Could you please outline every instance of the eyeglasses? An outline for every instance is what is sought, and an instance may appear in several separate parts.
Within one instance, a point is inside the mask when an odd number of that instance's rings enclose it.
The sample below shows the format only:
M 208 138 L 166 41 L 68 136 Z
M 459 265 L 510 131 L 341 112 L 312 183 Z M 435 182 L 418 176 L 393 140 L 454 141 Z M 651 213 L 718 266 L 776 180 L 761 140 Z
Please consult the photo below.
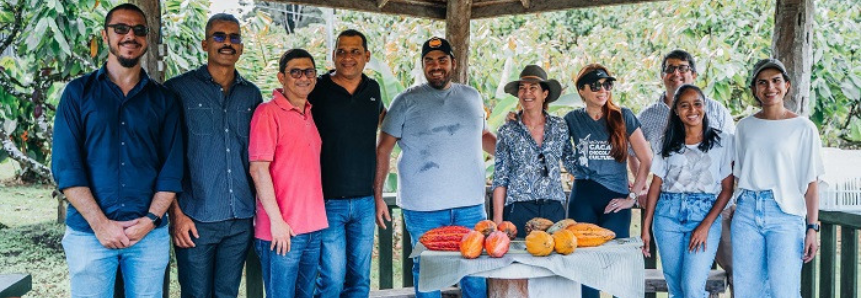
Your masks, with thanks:
M 680 73 L 686 73 L 692 70 L 691 66 L 689 65 L 679 65 L 677 66 L 673 65 L 669 65 L 664 69 L 664 73 L 670 74 L 676 72 L 674 71 L 679 70 Z
M 315 68 L 310 68 L 308 69 L 291 69 L 288 71 L 291 77 L 295 79 L 297 79 L 301 78 L 303 74 L 308 78 L 312 78 L 316 77 L 317 72 Z
M 229 35 L 223 32 L 216 32 L 211 35 L 211 36 L 215 42 L 220 43 L 222 43 L 229 38 L 230 42 L 234 44 L 240 44 L 242 43 L 242 39 L 240 34 L 232 33 L 234 34 L 229 34 Z
M 598 81 L 593 82 L 585 85 L 590 87 L 591 91 L 596 92 L 600 90 L 603 86 L 603 89 L 607 91 L 611 91 L 613 87 L 614 86 L 613 81 L 608 80 L 601 83 Z
M 543 153 L 539 153 L 538 158 L 538 159 L 541 164 L 543 169 L 542 172 L 543 177 L 547 177 L 549 176 L 548 169 L 545 159 L 545 157 Z
M 128 34 L 131 29 L 135 36 L 143 37 L 147 36 L 149 29 L 146 25 L 138 25 L 132 26 L 125 24 L 120 23 L 116 24 L 105 25 L 108 28 L 112 28 L 115 33 L 120 35 L 124 35 Z

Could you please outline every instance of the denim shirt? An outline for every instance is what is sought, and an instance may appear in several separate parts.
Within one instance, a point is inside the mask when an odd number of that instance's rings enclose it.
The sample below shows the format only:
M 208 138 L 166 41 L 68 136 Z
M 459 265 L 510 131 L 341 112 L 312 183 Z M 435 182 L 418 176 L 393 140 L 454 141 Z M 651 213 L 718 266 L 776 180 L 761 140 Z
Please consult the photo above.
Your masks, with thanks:
M 562 118 L 545 114 L 544 140 L 541 146 L 537 144 L 518 114 L 518 121 L 507 121 L 498 131 L 495 158 L 495 166 L 492 189 L 499 187 L 507 187 L 505 205 L 518 202 L 543 199 L 558 200 L 564 204 L 566 199 L 561 182 L 561 167 L 560 163 L 565 165 L 566 169 L 573 169 L 575 160 L 567 126 Z M 543 153 L 544 161 L 540 160 Z
M 146 215 L 156 192 L 182 192 L 181 181 L 183 173 L 183 141 L 180 126 L 180 106 L 174 95 L 161 85 L 151 80 L 142 69 L 140 81 L 126 94 L 110 80 L 107 70 L 104 66 L 97 71 L 87 74 L 70 82 L 63 92 L 55 117 L 52 161 L 51 165 L 54 178 L 61 190 L 72 187 L 88 187 L 100 209 L 109 220 L 122 221 L 136 219 Z M 73 205 L 69 203 L 66 224 L 73 230 L 92 233 L 92 227 Z
M 250 123 L 254 110 L 262 101 L 262 96 L 258 87 L 235 73 L 235 79 L 226 96 L 219 84 L 215 82 L 207 69 L 207 64 L 169 80 L 165 85 L 177 94 L 182 104 L 187 163 L 183 185 L 183 192 L 178 198 L 179 206 L 186 215 L 200 222 L 214 222 L 226 220 L 252 218 L 255 213 L 255 195 L 253 182 L 249 174 L 249 163 L 248 152 Z

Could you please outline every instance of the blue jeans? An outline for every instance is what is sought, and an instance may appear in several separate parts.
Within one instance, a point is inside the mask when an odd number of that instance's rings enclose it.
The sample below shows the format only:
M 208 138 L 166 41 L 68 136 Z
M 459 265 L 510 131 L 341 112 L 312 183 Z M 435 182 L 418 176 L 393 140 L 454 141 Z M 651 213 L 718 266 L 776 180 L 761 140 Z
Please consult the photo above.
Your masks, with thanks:
M 769 190 L 759 192 L 743 189 L 737 200 L 737 205 L 731 228 L 732 230 L 734 281 L 735 298 L 757 298 L 767 296 L 785 298 L 801 297 L 800 292 L 802 260 L 806 228 L 804 217 L 784 213 L 774 199 L 774 194 Z
M 178 274 L 182 298 L 220 298 L 237 297 L 246 257 L 251 246 L 253 235 L 252 219 L 237 219 L 214 222 L 200 222 L 193 219 L 200 238 L 192 238 L 196 246 L 189 248 L 174 247 L 177 262 Z
M 662 192 L 656 206 L 653 229 L 655 239 L 662 262 L 663 271 L 668 288 L 670 298 L 703 298 L 708 297 L 705 287 L 710 269 L 715 257 L 721 235 L 722 223 L 720 216 L 710 225 L 706 242 L 706 251 L 699 250 L 692 253 L 688 248 L 692 233 L 701 223 L 713 206 L 716 199 L 715 194 L 690 193 L 666 193 Z
M 454 225 L 464 226 L 472 228 L 479 221 L 486 219 L 486 213 L 483 204 L 480 205 L 435 211 L 419 211 L 403 210 L 404 221 L 412 242 L 413 248 L 421 235 L 430 230 L 437 227 Z M 472 298 L 487 297 L 487 290 L 485 278 L 471 277 L 464 277 L 460 282 L 461 295 L 465 298 Z M 420 265 L 420 258 L 415 258 L 412 269 L 414 285 L 417 298 L 424 298 L 441 297 L 440 291 L 428 292 L 418 292 Z
M 305 298 L 313 297 L 320 256 L 321 232 L 316 231 L 295 236 L 291 238 L 290 251 L 285 255 L 280 255 L 274 250 L 270 250 L 271 241 L 255 239 L 255 250 L 260 259 L 264 285 L 266 292 L 266 297 L 277 298 L 290 298 L 294 297 Z
M 375 202 L 373 196 L 346 199 L 328 199 L 325 204 L 329 227 L 322 231 L 322 249 L 320 261 L 320 274 L 317 280 L 317 292 L 314 297 L 336 297 L 349 298 L 368 297 L 370 290 L 370 277 L 371 257 L 374 243 L 375 221 Z
M 90 297 L 113 298 L 114 290 L 117 268 L 121 268 L 125 292 L 125 297 L 145 297 L 158 298 L 162 297 L 164 273 L 170 257 L 170 238 L 167 226 L 155 229 L 150 232 L 138 243 L 130 247 L 119 249 L 111 249 L 103 246 L 93 233 L 76 231 L 67 227 L 62 242 L 69 270 L 72 297 Z

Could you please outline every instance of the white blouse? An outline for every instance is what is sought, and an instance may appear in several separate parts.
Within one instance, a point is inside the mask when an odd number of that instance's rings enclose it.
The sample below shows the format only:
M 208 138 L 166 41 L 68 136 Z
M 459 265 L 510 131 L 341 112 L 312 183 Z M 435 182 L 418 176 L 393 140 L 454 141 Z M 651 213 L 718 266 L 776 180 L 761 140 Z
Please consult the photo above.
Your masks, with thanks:
M 779 120 L 767 120 L 749 116 L 739 121 L 736 132 L 736 163 L 732 174 L 738 178 L 738 188 L 756 191 L 772 190 L 776 201 L 783 212 L 804 217 L 807 211 L 804 195 L 807 191 L 809 183 L 816 181 L 825 172 L 821 156 L 821 141 L 816 127 L 809 119 L 802 117 Z
M 669 157 L 665 158 L 658 152 L 653 160 L 650 171 L 656 176 L 662 179 L 661 191 L 673 193 L 708 193 L 718 195 L 722 189 L 721 181 L 732 174 L 732 164 L 735 149 L 732 134 L 721 132 L 719 142 L 706 152 L 702 152 L 696 145 L 686 145 L 681 152 L 672 152 Z

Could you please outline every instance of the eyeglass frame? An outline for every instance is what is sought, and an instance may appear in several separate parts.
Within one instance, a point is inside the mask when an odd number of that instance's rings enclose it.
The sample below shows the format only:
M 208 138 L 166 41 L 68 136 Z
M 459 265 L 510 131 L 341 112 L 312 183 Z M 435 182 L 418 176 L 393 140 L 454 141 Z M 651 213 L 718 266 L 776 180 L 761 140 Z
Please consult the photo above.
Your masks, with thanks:
M 117 23 L 105 25 L 105 28 L 109 28 L 113 29 L 114 33 L 122 36 L 127 35 L 131 31 L 135 36 L 140 37 L 146 37 L 149 31 L 149 27 L 141 24 L 133 26 L 123 23 Z
M 538 158 L 539 162 L 541 163 L 543 167 L 543 172 L 542 170 L 543 177 L 549 177 L 549 171 L 546 160 L 545 156 L 542 151 L 542 153 L 539 153 Z
M 309 78 L 316 78 L 317 71 L 316 68 L 311 68 L 303 69 L 293 68 L 295 69 L 290 69 L 285 71 L 285 74 L 287 74 L 294 79 L 300 79 L 303 75 Z
M 671 74 L 675 72 L 677 69 L 681 73 L 686 73 L 694 70 L 693 69 L 690 65 L 677 65 L 679 66 L 673 65 L 667 65 L 663 71 L 663 72 L 667 74 Z
M 214 41 L 218 43 L 223 43 L 227 40 L 229 39 L 232 44 L 242 44 L 242 39 L 241 34 L 234 33 L 228 34 L 224 32 L 215 32 L 210 35 L 210 36 L 213 40 Z

